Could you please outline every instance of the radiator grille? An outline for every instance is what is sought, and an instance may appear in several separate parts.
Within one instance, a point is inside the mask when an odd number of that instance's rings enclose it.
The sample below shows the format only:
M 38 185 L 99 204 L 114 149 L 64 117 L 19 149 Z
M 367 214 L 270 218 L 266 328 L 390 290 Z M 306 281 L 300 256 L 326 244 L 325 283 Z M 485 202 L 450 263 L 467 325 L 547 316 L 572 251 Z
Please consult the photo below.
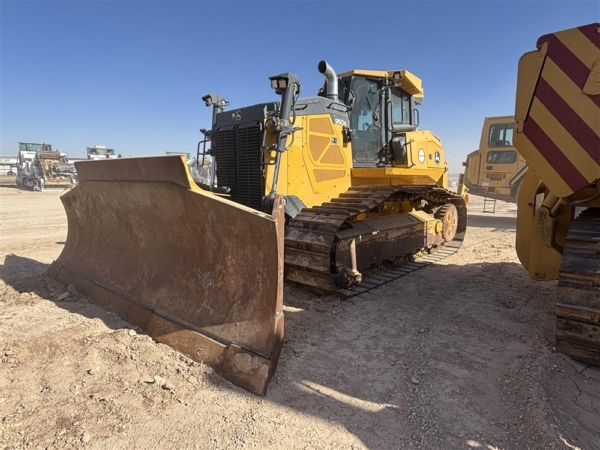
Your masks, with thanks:
M 264 184 L 261 163 L 261 128 L 258 124 L 254 126 L 236 126 L 231 129 L 217 131 L 213 139 L 213 149 L 216 160 L 216 174 L 218 186 L 231 188 L 231 200 L 261 211 L 261 201 L 264 194 Z

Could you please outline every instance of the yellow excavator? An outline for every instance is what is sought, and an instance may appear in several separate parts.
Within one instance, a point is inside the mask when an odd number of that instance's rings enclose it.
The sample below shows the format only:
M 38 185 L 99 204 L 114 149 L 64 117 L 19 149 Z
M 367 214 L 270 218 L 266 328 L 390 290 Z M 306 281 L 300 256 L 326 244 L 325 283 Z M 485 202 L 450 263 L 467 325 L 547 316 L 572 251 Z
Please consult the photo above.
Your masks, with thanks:
M 65 284 L 71 284 L 95 302 L 111 308 L 161 342 L 210 365 L 235 384 L 262 395 L 276 367 L 283 340 L 283 282 L 284 278 L 320 292 L 350 292 L 358 286 L 370 287 L 410 271 L 416 257 L 439 259 L 458 250 L 466 232 L 467 212 L 464 198 L 447 190 L 447 167 L 440 139 L 431 132 L 418 129 L 419 115 L 417 108 L 424 96 L 420 78 L 407 71 L 354 70 L 339 75 L 323 60 L 317 67 L 326 80 L 317 97 L 300 98 L 301 85 L 296 75 L 287 72 L 269 78 L 272 87 L 280 100 L 226 111 L 227 101 L 215 92 L 202 98 L 213 110 L 212 126 L 198 146 L 199 156 L 211 155 L 211 175 L 208 184 L 195 185 L 183 156 L 128 158 L 76 162 L 80 184 L 61 197 L 68 217 L 68 237 L 61 256 L 50 266 L 49 274 Z
M 524 54 L 519 61 L 515 115 L 516 127 L 513 144 L 526 161 L 529 168 L 521 186 L 518 201 L 516 249 L 519 259 L 534 280 L 558 280 L 558 295 L 556 307 L 556 345 L 558 350 L 576 359 L 600 366 L 600 23 L 593 24 L 541 36 L 537 42 L 537 50 Z

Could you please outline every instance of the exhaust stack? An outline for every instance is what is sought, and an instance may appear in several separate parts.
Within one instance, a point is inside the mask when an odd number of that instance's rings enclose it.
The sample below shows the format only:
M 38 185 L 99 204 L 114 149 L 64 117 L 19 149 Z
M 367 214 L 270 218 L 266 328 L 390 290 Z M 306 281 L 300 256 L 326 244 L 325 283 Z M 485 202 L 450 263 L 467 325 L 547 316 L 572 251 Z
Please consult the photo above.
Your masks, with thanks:
M 321 60 L 318 65 L 318 69 L 320 73 L 324 75 L 326 82 L 326 97 L 334 101 L 338 101 L 338 92 L 337 75 L 333 68 L 325 61 Z

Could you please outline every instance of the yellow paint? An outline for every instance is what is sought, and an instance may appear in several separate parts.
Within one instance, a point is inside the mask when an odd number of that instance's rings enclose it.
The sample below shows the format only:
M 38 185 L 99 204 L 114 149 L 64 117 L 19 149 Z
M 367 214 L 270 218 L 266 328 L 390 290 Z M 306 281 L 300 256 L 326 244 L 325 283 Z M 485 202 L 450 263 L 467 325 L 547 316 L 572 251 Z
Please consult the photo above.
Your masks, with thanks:
M 328 136 L 328 137 L 334 134 L 332 123 L 329 116 L 314 116 L 308 118 L 309 127 L 312 132 L 324 134 Z
M 330 143 L 330 137 L 314 135 L 314 134 L 309 137 L 309 151 L 313 161 L 318 161 L 328 147 Z
M 319 169 L 314 169 L 313 173 L 316 181 L 319 182 L 334 180 L 339 179 L 344 177 L 347 171 L 341 170 Z
M 533 97 L 534 89 L 540 77 L 547 81 L 557 93 L 596 134 L 600 134 L 600 109 L 577 87 L 557 64 L 546 56 L 548 43 L 544 43 L 539 50 L 522 55 L 519 64 L 515 118 L 519 128 L 514 138 L 514 145 L 525 158 L 530 168 L 521 187 L 518 203 L 516 238 L 516 250 L 520 261 L 528 270 L 530 277 L 536 280 L 553 280 L 558 278 L 562 257 L 562 251 L 574 213 L 574 207 L 567 204 L 574 201 L 594 199 L 577 205 L 581 207 L 592 207 L 600 205 L 600 198 L 592 199 L 600 190 L 600 181 L 594 187 L 586 187 L 575 192 L 571 189 L 532 143 L 522 133 L 524 123 L 531 117 L 587 180 L 592 182 L 600 177 L 600 167 L 541 102 Z M 554 33 L 569 49 L 591 69 L 600 58 L 600 50 L 576 29 Z
M 426 232 L 433 235 L 438 234 L 441 230 L 443 226 L 441 220 L 436 219 L 431 215 L 423 211 L 419 210 L 415 210 L 408 213 L 412 216 L 418 219 L 424 223 Z
M 402 88 L 417 99 L 423 99 L 424 93 L 422 86 L 422 80 L 417 76 L 406 70 L 377 71 L 367 70 L 359 70 L 361 69 L 344 72 L 338 75 L 340 77 L 344 77 L 353 75 L 357 75 L 384 79 L 393 80 L 393 76 L 395 72 L 400 72 L 400 80 L 396 85 Z
M 297 195 L 307 207 L 317 206 L 338 196 L 352 185 L 400 185 L 405 184 L 438 185 L 447 189 L 447 175 L 448 167 L 440 139 L 430 131 L 420 130 L 405 133 L 407 155 L 407 164 L 395 164 L 390 167 L 352 168 L 352 142 L 344 142 L 343 125 L 334 123 L 330 114 L 318 114 L 307 116 L 297 116 L 294 126 L 300 128 L 293 137 L 289 136 L 286 145 L 290 148 L 280 155 L 281 161 L 278 179 L 277 192 L 284 195 Z M 420 79 L 407 71 L 400 71 L 401 77 L 398 84 L 415 97 L 422 96 L 423 92 Z M 273 175 L 276 152 L 272 150 L 265 150 L 264 156 L 265 168 L 265 193 L 270 192 Z M 361 75 L 381 78 L 392 79 L 395 71 L 368 71 L 357 70 L 339 75 Z M 392 204 L 388 206 L 383 213 L 410 212 L 409 205 Z M 275 138 L 273 133 L 266 131 L 265 148 L 272 148 Z
M 538 177 L 533 171 L 528 171 L 522 185 L 518 201 L 517 229 L 516 238 L 516 251 L 519 259 L 528 272 L 532 279 L 543 281 L 554 280 L 558 278 L 562 254 L 557 242 L 557 235 L 564 241 L 570 220 L 569 210 L 565 209 L 559 218 L 552 218 L 548 208 L 542 205 L 541 198 L 545 198 L 550 194 Z
M 600 177 L 600 167 L 584 149 L 579 144 L 575 139 L 554 116 L 547 109 L 537 98 L 533 103 L 530 115 L 536 121 L 551 140 L 561 149 L 569 149 L 564 153 L 566 157 L 590 183 Z M 597 109 L 598 113 L 600 119 L 600 110 Z
M 544 78 L 556 92 L 560 93 L 561 97 L 578 115 L 596 134 L 600 135 L 600 111 L 598 106 L 586 95 L 582 95 L 581 89 L 549 58 L 544 65 Z
M 352 185 L 391 185 L 418 184 L 428 185 L 436 184 L 433 180 L 436 175 L 440 175 L 438 171 L 423 169 L 407 169 L 392 167 L 378 167 L 376 168 L 358 168 L 352 169 Z M 443 182 L 444 178 L 443 176 L 439 178 Z M 445 186 L 447 188 L 447 180 Z
M 382 71 L 370 70 L 356 69 L 354 70 L 348 71 L 338 74 L 338 77 L 345 77 L 355 75 L 366 76 L 374 78 L 381 78 L 383 79 L 392 78 L 388 76 L 389 71 Z
M 559 197 L 566 197 L 573 194 L 573 190 L 565 183 L 557 172 L 545 159 L 540 151 L 522 134 L 523 126 L 529 117 L 533 118 L 544 131 L 587 180 L 591 182 L 599 178 L 600 166 L 576 142 L 565 129 L 543 105 L 533 97 L 535 87 L 540 77 L 547 81 L 557 93 L 596 134 L 600 134 L 599 118 L 600 110 L 569 78 L 560 67 L 547 56 L 548 43 L 544 42 L 540 49 L 524 54 L 519 61 L 517 82 L 516 117 L 518 128 L 514 141 L 515 145 L 527 161 L 528 165 L 542 178 L 550 190 Z M 570 29 L 553 34 L 563 43 L 590 69 L 600 58 L 600 50 L 576 29 Z
M 591 69 L 585 84 L 582 90 L 584 94 L 589 95 L 600 95 L 600 59 L 595 61 Z
M 435 134 L 425 130 L 406 132 L 407 150 L 407 164 L 395 164 L 391 167 L 359 168 L 352 169 L 352 185 L 363 185 L 378 184 L 391 185 L 414 184 L 436 184 L 447 189 L 447 165 L 440 139 Z M 424 156 L 422 163 L 419 156 L 421 152 Z M 439 155 L 439 162 L 436 162 L 436 151 Z
M 343 164 L 344 160 L 341 148 L 335 145 L 331 145 L 325 153 L 321 159 L 321 163 L 332 164 Z
M 579 29 L 575 28 L 555 33 L 554 33 L 557 38 L 579 59 L 589 68 L 600 56 L 600 50 L 584 35 L 583 35 Z
M 517 83 L 517 92 L 515 110 L 515 120 L 517 124 L 517 131 L 521 133 L 524 122 L 527 118 L 537 83 L 539 77 L 546 57 L 548 44 L 544 43 L 538 50 L 525 53 L 519 60 L 518 66 Z M 519 151 L 522 155 L 526 156 L 523 151 Z
M 466 167 L 464 173 L 463 178 L 463 182 L 469 185 L 481 185 L 480 175 L 481 171 L 481 166 L 482 152 L 477 150 L 467 155 Z
M 351 143 L 344 144 L 341 125 L 334 124 L 328 114 L 314 116 L 298 116 L 295 125 L 303 128 L 296 132 L 294 138 L 289 137 L 287 144 L 291 148 L 281 155 L 281 164 L 277 192 L 286 195 L 296 195 L 309 207 L 320 205 L 344 192 L 352 185 L 397 185 L 408 184 L 437 185 L 447 188 L 447 165 L 440 139 L 433 132 L 420 130 L 406 133 L 408 157 L 408 164 L 373 168 L 352 168 Z M 274 168 L 272 164 L 266 166 L 266 192 L 270 191 Z M 274 163 L 275 151 L 265 153 L 265 162 Z M 274 134 L 267 132 L 266 145 L 274 143 Z M 422 163 L 419 159 L 419 149 L 423 149 L 425 159 Z M 436 163 L 436 151 L 440 155 Z
M 296 132 L 294 137 L 288 137 L 287 145 L 291 147 L 281 155 L 281 163 L 277 191 L 284 195 L 297 195 L 307 207 L 316 206 L 326 202 L 344 192 L 350 187 L 350 178 L 352 161 L 350 145 L 343 145 L 342 126 L 333 123 L 329 114 L 308 116 L 297 116 L 295 126 L 303 128 Z M 270 192 L 274 167 L 273 165 L 266 165 L 266 192 Z M 275 151 L 265 153 L 265 161 L 270 163 L 274 161 Z M 266 144 L 274 143 L 274 134 L 267 132 Z
M 466 168 L 463 179 L 464 184 L 478 194 L 493 195 L 498 195 L 512 198 L 514 202 L 522 171 L 526 165 L 525 160 L 516 150 L 515 145 L 500 147 L 490 147 L 489 140 L 492 125 L 501 124 L 514 124 L 514 116 L 497 116 L 495 117 L 486 117 L 481 132 L 479 148 L 467 156 Z M 514 151 L 516 155 L 515 161 L 511 163 L 500 163 L 488 162 L 489 153 L 498 151 Z
M 523 133 L 516 133 L 514 137 L 514 144 L 525 157 L 527 162 L 530 167 L 536 167 L 535 172 L 543 174 L 545 182 L 549 185 L 553 186 L 553 190 L 558 196 L 563 197 L 572 193 L 572 191 L 544 157 L 540 154 L 538 150 Z

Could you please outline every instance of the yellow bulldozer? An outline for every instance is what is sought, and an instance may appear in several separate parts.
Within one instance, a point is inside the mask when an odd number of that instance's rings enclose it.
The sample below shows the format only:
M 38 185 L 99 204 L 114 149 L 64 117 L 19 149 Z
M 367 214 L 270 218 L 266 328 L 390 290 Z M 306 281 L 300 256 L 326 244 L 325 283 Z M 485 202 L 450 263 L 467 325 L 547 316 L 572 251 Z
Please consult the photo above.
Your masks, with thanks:
M 558 294 L 556 306 L 556 344 L 558 350 L 578 360 L 600 366 L 600 24 L 594 23 L 585 26 L 549 34 L 539 38 L 536 50 L 524 54 L 519 61 L 515 115 L 516 125 L 514 144 L 529 166 L 520 190 L 518 202 L 516 248 L 519 259 L 534 280 L 558 280 Z
M 405 273 L 419 256 L 439 259 L 458 250 L 463 240 L 468 219 L 464 198 L 447 190 L 447 164 L 439 137 L 419 128 L 418 106 L 424 97 L 421 80 L 409 71 L 378 71 L 356 70 L 337 75 L 329 64 L 322 60 L 317 67 L 326 80 L 317 97 L 300 98 L 301 86 L 296 74 L 286 73 L 270 77 L 271 86 L 280 100 L 226 111 L 227 101 L 215 92 L 202 97 L 206 105 L 213 108 L 212 125 L 197 148 L 212 158 L 210 182 L 197 186 L 193 181 L 183 156 L 114 159 L 76 162 L 80 184 L 61 197 L 68 217 L 68 237 L 62 253 L 49 269 L 49 274 L 65 284 L 71 284 L 95 302 L 111 308 L 161 342 L 210 365 L 235 384 L 262 395 L 276 367 L 283 340 L 283 277 L 315 291 L 348 293 L 358 286 L 372 286 Z
M 527 165 L 524 158 L 517 152 L 513 144 L 513 140 L 515 124 L 513 116 L 485 117 L 480 142 L 479 149 L 467 155 L 467 160 L 463 164 L 465 169 L 460 181 L 459 193 L 464 185 L 470 194 L 515 203 L 523 180 L 527 170 Z

